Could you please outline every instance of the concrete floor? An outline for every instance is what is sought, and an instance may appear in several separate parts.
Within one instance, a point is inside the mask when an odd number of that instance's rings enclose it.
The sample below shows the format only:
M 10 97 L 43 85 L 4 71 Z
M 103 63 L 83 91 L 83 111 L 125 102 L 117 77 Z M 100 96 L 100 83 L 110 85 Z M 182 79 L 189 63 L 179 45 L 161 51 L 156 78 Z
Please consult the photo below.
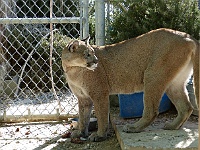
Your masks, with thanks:
M 164 125 L 166 121 L 172 121 L 176 116 L 176 112 L 175 110 L 171 110 L 158 116 L 155 121 L 142 132 L 140 133 L 126 133 L 122 131 L 123 125 L 127 123 L 132 123 L 136 122 L 139 118 L 131 119 L 124 119 L 119 117 L 119 109 L 117 108 L 113 111 L 111 111 L 111 121 L 113 126 L 122 150 L 181 150 L 197 150 L 198 148 L 198 140 L 199 136 L 198 131 L 198 117 L 192 115 L 186 123 L 178 130 L 163 130 L 162 128 Z

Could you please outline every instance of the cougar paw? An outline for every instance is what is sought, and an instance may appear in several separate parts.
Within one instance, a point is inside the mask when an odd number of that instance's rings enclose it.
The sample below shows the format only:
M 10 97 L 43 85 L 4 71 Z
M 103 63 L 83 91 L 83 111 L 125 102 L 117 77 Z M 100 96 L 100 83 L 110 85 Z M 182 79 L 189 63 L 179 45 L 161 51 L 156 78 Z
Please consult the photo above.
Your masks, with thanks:
M 91 134 L 88 138 L 89 140 L 93 142 L 97 142 L 104 141 L 106 138 L 106 136 L 102 136 L 104 137 L 98 135 L 97 132 L 95 132 Z
M 130 133 L 137 133 L 143 131 L 141 129 L 137 128 L 133 125 L 130 125 L 128 124 L 123 127 L 123 132 Z
M 164 127 L 165 130 L 176 130 L 180 128 L 180 127 L 175 126 L 173 123 L 171 123 L 167 122 Z

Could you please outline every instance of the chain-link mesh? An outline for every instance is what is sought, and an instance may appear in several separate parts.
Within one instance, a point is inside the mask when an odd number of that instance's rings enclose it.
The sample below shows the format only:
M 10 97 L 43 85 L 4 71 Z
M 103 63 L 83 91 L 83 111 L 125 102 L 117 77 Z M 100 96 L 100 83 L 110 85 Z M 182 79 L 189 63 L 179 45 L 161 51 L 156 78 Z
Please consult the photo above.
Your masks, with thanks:
M 71 38 L 78 38 L 80 35 L 80 4 L 79 0 L 53 0 L 53 10 L 52 14 L 53 18 L 49 19 L 50 15 L 50 0 L 0 0 L 0 54 L 0 126 L 0 149 L 13 149 L 13 145 L 14 143 L 17 149 L 27 149 L 27 142 L 29 149 L 35 145 L 36 146 L 46 142 L 44 138 L 50 138 L 55 137 L 66 131 L 67 126 L 66 123 L 57 124 L 52 122 L 49 124 L 40 124 L 39 121 L 57 121 L 66 120 L 70 117 L 77 115 L 77 100 L 69 90 L 66 84 L 61 64 L 61 52 L 63 48 Z M 53 40 L 52 75 L 50 71 L 50 22 L 53 22 Z M 37 121 L 34 125 L 27 124 L 27 122 L 32 122 Z M 55 91 L 51 89 L 53 83 Z M 34 140 L 30 142 L 30 139 L 37 139 L 34 143 Z M 23 143 L 19 140 L 23 138 Z

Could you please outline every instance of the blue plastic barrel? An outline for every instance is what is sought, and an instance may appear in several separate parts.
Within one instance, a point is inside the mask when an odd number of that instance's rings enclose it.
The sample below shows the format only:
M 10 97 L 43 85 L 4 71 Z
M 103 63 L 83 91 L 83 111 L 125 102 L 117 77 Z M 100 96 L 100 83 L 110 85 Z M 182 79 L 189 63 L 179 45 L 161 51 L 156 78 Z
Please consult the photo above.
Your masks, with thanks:
M 119 99 L 120 111 L 120 116 L 124 118 L 128 118 L 141 117 L 143 113 L 144 106 L 143 101 L 143 92 L 139 93 L 129 94 L 120 94 L 118 95 Z M 165 112 L 165 111 L 169 110 L 171 106 L 171 102 L 167 96 L 168 95 L 164 94 L 160 103 L 159 109 L 159 113 Z

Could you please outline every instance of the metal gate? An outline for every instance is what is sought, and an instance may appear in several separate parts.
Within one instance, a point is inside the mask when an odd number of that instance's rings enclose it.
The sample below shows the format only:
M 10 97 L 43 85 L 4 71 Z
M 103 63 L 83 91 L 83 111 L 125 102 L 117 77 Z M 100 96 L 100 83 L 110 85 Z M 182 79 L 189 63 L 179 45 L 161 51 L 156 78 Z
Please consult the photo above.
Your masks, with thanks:
M 61 64 L 61 52 L 64 46 L 73 38 L 83 38 L 87 36 L 89 31 L 88 20 L 88 0 L 43 0 L 39 1 L 27 0 L 0 0 L 0 85 L 0 149 L 10 149 L 17 139 L 19 147 L 20 139 L 29 142 L 29 146 L 31 145 L 29 139 L 40 139 L 39 142 L 44 144 L 43 138 L 46 137 L 50 138 L 60 134 L 66 131 L 66 127 L 63 122 L 59 125 L 54 122 L 66 120 L 71 117 L 77 116 L 78 111 L 77 100 L 67 87 Z M 51 121 L 50 125 L 41 124 L 40 121 Z M 27 149 L 25 141 L 19 149 Z M 36 122 L 33 126 L 29 124 L 27 126 L 27 122 Z M 32 142 L 33 146 L 36 143 Z

